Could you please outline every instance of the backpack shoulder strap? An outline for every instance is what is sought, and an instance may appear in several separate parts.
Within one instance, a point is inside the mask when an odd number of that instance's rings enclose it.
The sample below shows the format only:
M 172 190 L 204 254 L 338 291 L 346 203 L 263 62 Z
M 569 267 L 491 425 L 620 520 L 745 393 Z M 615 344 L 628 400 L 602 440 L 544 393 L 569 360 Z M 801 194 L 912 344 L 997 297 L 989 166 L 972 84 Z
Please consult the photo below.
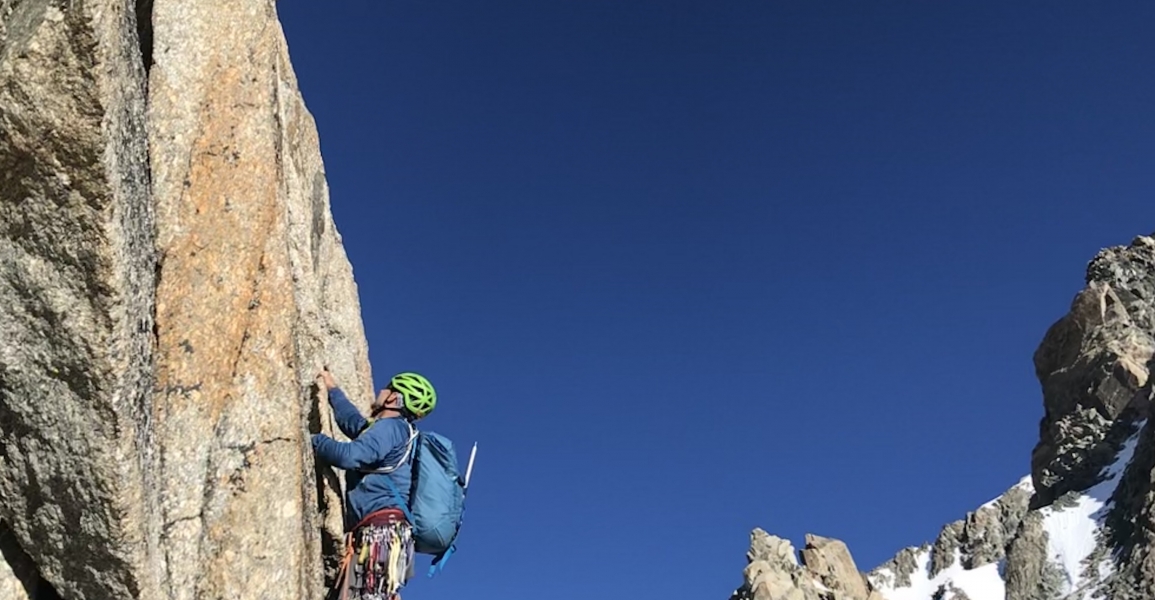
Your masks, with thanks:
M 408 420 L 404 420 L 410 432 L 409 439 L 407 443 L 409 447 L 397 465 L 383 472 L 387 475 L 384 479 L 399 506 L 404 513 L 411 527 L 416 527 L 416 520 L 410 509 L 389 474 L 401 466 L 407 461 L 415 457 L 417 450 L 417 440 L 420 432 Z
M 386 475 L 384 479 L 397 502 L 397 503 L 404 513 L 411 527 L 416 527 L 416 521 L 413 515 L 390 476 Z
M 416 455 L 418 434 L 420 433 L 408 420 L 403 419 L 409 431 L 409 436 L 406 444 L 408 448 L 398 461 L 396 465 L 388 466 L 376 469 L 358 469 L 358 472 L 380 474 L 387 474 L 395 471 Z M 369 419 L 366 428 L 362 432 L 366 431 L 379 420 Z

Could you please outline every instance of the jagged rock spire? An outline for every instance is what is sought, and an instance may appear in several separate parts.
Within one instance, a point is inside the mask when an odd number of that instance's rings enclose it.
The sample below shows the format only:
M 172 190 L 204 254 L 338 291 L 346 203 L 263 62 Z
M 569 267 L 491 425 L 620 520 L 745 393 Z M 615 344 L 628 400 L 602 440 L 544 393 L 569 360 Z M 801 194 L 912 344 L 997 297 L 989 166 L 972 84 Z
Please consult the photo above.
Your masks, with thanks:
M 845 544 L 838 540 L 807 534 L 801 562 L 792 544 L 787 540 L 771 535 L 759 528 L 751 533 L 751 546 L 747 556 L 748 564 L 745 570 L 745 583 L 732 595 L 731 600 L 882 600 L 881 596 L 872 591 L 870 583 L 858 569 Z

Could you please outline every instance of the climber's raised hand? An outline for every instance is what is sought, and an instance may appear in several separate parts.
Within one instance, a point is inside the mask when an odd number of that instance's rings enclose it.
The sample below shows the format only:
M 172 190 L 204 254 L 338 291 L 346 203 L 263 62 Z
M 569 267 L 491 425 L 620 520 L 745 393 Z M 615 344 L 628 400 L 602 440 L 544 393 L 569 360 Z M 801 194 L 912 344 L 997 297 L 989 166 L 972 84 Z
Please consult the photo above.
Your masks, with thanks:
M 317 376 L 317 382 L 319 387 L 322 387 L 326 390 L 330 390 L 338 387 L 333 375 L 326 369 L 322 369 Z

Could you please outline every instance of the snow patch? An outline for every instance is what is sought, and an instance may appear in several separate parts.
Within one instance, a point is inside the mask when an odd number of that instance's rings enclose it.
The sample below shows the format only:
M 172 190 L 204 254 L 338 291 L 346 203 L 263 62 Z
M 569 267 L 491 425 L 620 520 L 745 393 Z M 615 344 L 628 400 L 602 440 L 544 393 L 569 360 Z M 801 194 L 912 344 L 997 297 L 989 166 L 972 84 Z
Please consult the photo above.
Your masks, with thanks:
M 1081 586 L 1082 563 L 1096 547 L 1095 534 L 1099 524 L 1095 516 L 1104 505 L 1087 496 L 1080 496 L 1075 506 L 1058 509 L 1048 507 L 1040 510 L 1043 519 L 1043 527 L 1047 534 L 1047 547 L 1048 559 L 1062 570 L 1065 577 L 1065 583 L 1061 592 L 1065 594 Z
M 1106 470 L 1100 483 L 1059 503 L 1039 510 L 1047 536 L 1047 549 L 1049 561 L 1064 572 L 1065 587 L 1061 594 L 1071 600 L 1081 600 L 1086 590 L 1113 573 L 1114 567 L 1109 557 L 1094 565 L 1093 579 L 1084 578 L 1085 564 L 1098 544 L 1097 536 L 1111 507 L 1111 500 L 1121 475 L 1132 459 L 1141 432 L 1146 424 L 1139 422 L 1137 432 L 1128 439 L 1113 462 Z M 1003 600 L 1005 596 L 1004 560 L 967 570 L 962 567 L 960 552 L 956 550 L 950 567 L 934 577 L 930 577 L 930 550 L 924 547 L 915 552 L 916 570 L 911 575 L 911 585 L 900 587 L 895 586 L 895 572 L 889 568 L 879 569 L 868 576 L 872 585 L 887 600 L 930 600 L 943 589 L 956 588 L 972 600 Z M 1010 489 L 1021 488 L 1031 494 L 1034 490 L 1031 477 L 1026 476 Z M 982 505 L 980 509 L 994 507 L 1001 496 Z M 942 600 L 951 600 L 953 596 L 947 592 Z
M 930 600 L 942 588 L 956 588 L 972 600 L 1002 600 L 1005 596 L 1005 584 L 1000 572 L 1000 564 L 994 563 L 968 570 L 963 568 L 960 554 L 956 549 L 952 565 L 934 577 L 930 578 L 930 550 L 921 550 L 916 554 L 917 568 L 911 576 L 911 585 L 907 587 L 893 588 L 894 574 L 890 569 L 883 569 L 876 573 L 882 577 L 872 578 L 872 583 L 887 600 Z M 946 594 L 942 600 L 950 600 L 953 596 Z
M 1039 513 L 1043 518 L 1043 526 L 1048 536 L 1047 544 L 1048 558 L 1061 569 L 1065 577 L 1065 586 L 1062 593 L 1067 594 L 1078 590 L 1092 581 L 1083 581 L 1084 563 L 1097 545 L 1096 533 L 1100 530 L 1111 504 L 1111 498 L 1118 484 L 1119 477 L 1131 460 L 1138 442 L 1139 434 L 1137 433 L 1127 440 L 1115 460 L 1108 468 L 1101 482 L 1078 495 L 1073 505 L 1050 506 L 1040 509 Z M 1099 581 L 1113 572 L 1111 561 L 1102 561 L 1096 567 Z M 1140 423 L 1140 432 L 1145 423 Z

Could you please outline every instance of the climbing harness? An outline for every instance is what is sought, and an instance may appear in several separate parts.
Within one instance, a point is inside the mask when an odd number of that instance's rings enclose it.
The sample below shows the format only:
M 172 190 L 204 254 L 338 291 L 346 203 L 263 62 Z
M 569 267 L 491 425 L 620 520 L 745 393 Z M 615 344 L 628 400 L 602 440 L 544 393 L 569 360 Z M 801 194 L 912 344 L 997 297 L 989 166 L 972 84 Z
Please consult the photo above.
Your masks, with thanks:
M 413 575 L 414 559 L 414 546 L 411 528 L 401 511 L 394 509 L 385 509 L 370 514 L 346 536 L 346 553 L 341 563 L 339 578 L 340 600 L 400 600 L 399 592 Z

